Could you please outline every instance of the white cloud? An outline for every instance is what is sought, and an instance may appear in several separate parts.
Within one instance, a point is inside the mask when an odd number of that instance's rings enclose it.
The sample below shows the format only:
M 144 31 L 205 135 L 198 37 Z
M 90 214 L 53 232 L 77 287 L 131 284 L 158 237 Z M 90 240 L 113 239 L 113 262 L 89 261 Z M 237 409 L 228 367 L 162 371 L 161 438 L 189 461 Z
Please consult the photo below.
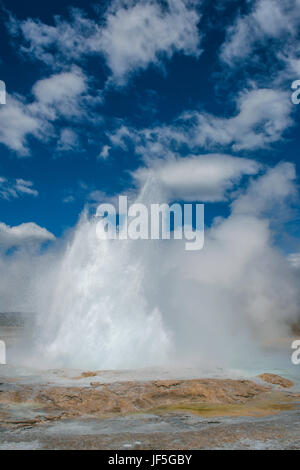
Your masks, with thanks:
M 199 46 L 200 40 L 197 24 L 200 19 L 195 2 L 184 0 L 167 0 L 164 6 L 157 0 L 134 1 L 130 0 L 114 0 L 105 12 L 103 17 L 99 19 L 98 23 L 86 17 L 81 10 L 72 10 L 70 22 L 58 17 L 54 18 L 54 27 L 42 23 L 38 20 L 29 19 L 19 22 L 15 19 L 11 19 L 10 26 L 11 33 L 15 35 L 20 31 L 27 45 L 21 50 L 55 68 L 64 66 L 89 55 L 99 55 L 104 56 L 112 74 L 112 79 L 119 84 L 124 84 L 131 73 L 146 68 L 151 64 L 159 65 L 164 57 L 170 59 L 175 52 L 198 56 L 201 51 Z
M 72 129 L 68 128 L 65 128 L 61 131 L 59 140 L 57 145 L 57 149 L 60 151 L 68 151 L 73 150 L 77 148 L 79 144 L 78 136 L 77 135 Z
M 180 0 L 169 0 L 167 9 L 155 1 L 131 2 L 130 6 L 118 2 L 116 7 L 107 13 L 105 27 L 103 28 L 101 46 L 115 81 L 122 84 L 130 73 L 137 70 L 147 68 L 150 63 L 159 64 L 163 56 L 169 58 L 177 51 L 190 55 L 198 56 L 200 52 L 199 45 L 199 34 L 197 28 L 197 24 L 200 18 L 195 8 L 188 8 L 188 2 Z
M 28 135 L 38 136 L 43 125 L 37 117 L 30 114 L 26 105 L 19 99 L 7 95 L 7 104 L 0 107 L 0 142 L 12 150 L 22 155 L 27 155 L 29 152 L 27 146 L 27 139 Z
M 34 84 L 32 91 L 36 101 L 30 106 L 32 110 L 38 114 L 43 114 L 53 120 L 58 115 L 68 118 L 79 116 L 82 110 L 80 97 L 82 97 L 87 90 L 86 78 L 80 69 L 74 68 L 70 71 L 52 75 L 48 78 L 40 80 Z
M 51 257 L 47 257 L 46 251 L 42 249 L 43 244 L 54 241 L 56 237 L 47 230 L 32 222 L 28 223 L 23 223 L 17 226 L 10 226 L 0 222 L 0 274 L 1 278 L 0 289 L 1 307 L 2 311 L 34 312 L 34 299 L 35 294 L 33 288 L 38 279 L 44 278 L 46 270 L 49 270 Z M 44 265 L 44 271 L 40 269 Z
M 246 59 L 250 56 L 255 49 L 257 45 L 261 44 L 270 39 L 278 39 L 285 40 L 280 47 L 284 47 L 287 40 L 296 39 L 298 29 L 300 21 L 299 3 L 298 0 L 256 0 L 253 5 L 249 14 L 237 17 L 235 24 L 228 29 L 226 40 L 221 49 L 221 59 L 230 66 L 237 65 L 238 61 Z
M 263 175 L 256 181 L 252 181 L 246 193 L 233 202 L 232 206 L 235 213 L 250 214 L 262 214 L 265 212 L 276 212 L 276 216 L 278 219 L 282 211 L 281 202 L 290 199 L 296 199 L 298 192 L 295 182 L 296 180 L 296 170 L 294 164 L 287 162 L 277 164 L 274 168 L 269 169 L 267 173 Z M 284 207 L 284 214 L 286 211 L 286 207 Z
M 38 19 L 33 19 L 29 18 L 25 20 L 19 21 L 15 18 L 11 16 L 8 26 L 11 35 L 16 36 L 20 34 L 25 39 L 25 43 L 19 47 L 20 52 L 28 54 L 32 57 L 42 61 L 55 69 L 61 67 L 63 64 L 72 63 L 78 59 L 90 49 L 89 42 L 90 37 L 96 38 L 98 28 L 95 22 L 85 17 L 83 13 L 77 9 L 71 9 L 71 17 L 70 21 L 66 21 L 58 16 L 54 16 L 54 26 L 43 23 Z
M 107 134 L 113 146 L 120 147 L 124 150 L 126 150 L 127 146 L 126 145 L 126 139 L 139 141 L 141 136 L 138 136 L 138 134 L 135 130 L 131 129 L 124 125 L 121 125 L 120 127 L 113 132 Z
M 21 179 L 8 179 L 4 177 L 0 177 L 0 198 L 7 199 L 7 200 L 21 197 L 25 195 L 38 196 L 38 191 L 33 188 L 33 182 Z
M 23 246 L 27 244 L 41 244 L 45 242 L 50 241 L 55 239 L 54 235 L 44 228 L 43 228 L 32 222 L 28 223 L 24 223 L 20 225 L 12 227 L 0 222 L 0 248 L 6 250 L 12 247 L 18 247 Z
M 112 147 L 108 145 L 104 145 L 100 153 L 98 158 L 101 159 L 105 160 L 109 157 L 109 153 L 111 148 Z
M 243 150 L 254 150 L 266 147 L 274 142 L 278 141 L 283 137 L 284 133 L 293 123 L 291 116 L 292 106 L 289 93 L 280 90 L 266 89 L 251 89 L 253 90 L 241 92 L 236 102 L 237 112 L 233 117 L 224 118 L 207 113 L 193 110 L 184 112 L 172 125 L 164 125 L 146 129 L 138 130 L 121 125 L 115 132 L 108 135 L 112 144 L 126 150 L 130 141 L 134 144 L 136 153 L 142 154 L 146 159 L 155 156 L 162 157 L 173 151 L 177 151 L 180 147 L 184 146 L 193 151 L 197 149 L 219 149 L 220 147 L 232 149 L 236 151 Z
M 191 118 L 195 120 L 193 135 L 195 144 L 203 146 L 208 146 L 216 144 L 225 145 L 231 145 L 235 150 L 252 149 L 262 148 L 271 143 L 280 140 L 285 130 L 292 125 L 292 120 L 290 116 L 292 108 L 289 95 L 285 92 L 269 89 L 255 89 L 250 91 L 241 93 L 237 101 L 237 108 L 238 112 L 235 117 L 227 118 L 219 118 L 212 115 L 195 112 L 191 114 Z M 189 118 L 188 112 L 185 118 Z
M 18 95 L 14 96 L 7 95 L 7 104 L 0 107 L 0 143 L 5 145 L 10 149 L 22 156 L 29 155 L 28 142 L 28 137 L 32 136 L 38 139 L 47 141 L 51 137 L 55 137 L 55 131 L 52 124 L 56 119 L 64 119 L 68 121 L 80 120 L 84 118 L 89 119 L 88 108 L 85 104 L 90 104 L 91 98 L 88 94 L 88 90 L 87 79 L 81 70 L 77 68 L 73 68 L 72 70 L 53 75 L 45 79 L 40 80 L 35 83 L 32 90 L 33 100 L 26 100 Z M 63 131 L 60 137 L 61 139 L 69 139 L 69 144 L 75 144 L 75 137 L 74 133 L 71 135 L 70 131 Z M 64 145 L 64 141 L 61 140 L 59 145 Z
M 142 168 L 137 170 L 134 174 L 134 176 L 142 187 L 149 177 L 154 179 L 166 193 L 166 197 L 170 199 L 191 200 L 200 200 L 204 202 L 212 202 L 221 201 L 227 198 L 228 194 L 240 180 L 243 175 L 253 175 L 257 174 L 260 168 L 259 164 L 253 160 L 234 157 L 228 155 L 214 154 L 208 155 L 200 155 L 183 158 L 171 158 L 167 160 L 152 160 L 150 168 Z

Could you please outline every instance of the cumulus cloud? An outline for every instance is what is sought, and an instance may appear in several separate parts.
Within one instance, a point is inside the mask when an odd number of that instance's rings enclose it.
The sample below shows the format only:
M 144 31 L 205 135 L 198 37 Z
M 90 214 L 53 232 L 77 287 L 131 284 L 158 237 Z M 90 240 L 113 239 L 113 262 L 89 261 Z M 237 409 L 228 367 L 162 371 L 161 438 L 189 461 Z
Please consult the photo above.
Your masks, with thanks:
M 253 54 L 259 46 L 270 40 L 281 40 L 280 46 L 276 43 L 271 44 L 269 48 L 270 53 L 274 52 L 275 57 L 279 50 L 284 50 L 287 42 L 291 42 L 294 48 L 300 21 L 299 4 L 299 0 L 256 0 L 251 7 L 250 12 L 243 16 L 239 15 L 236 20 L 233 26 L 230 26 L 227 32 L 227 36 L 221 50 L 221 59 L 229 65 L 232 66 L 238 65 L 238 61 L 243 61 Z
M 11 199 L 15 199 L 21 197 L 25 195 L 38 196 L 38 191 L 33 187 L 33 183 L 30 181 L 22 179 L 11 179 L 4 177 L 0 177 L 0 197 L 7 200 Z
M 3 223 L 0 223 L 0 249 L 5 250 L 12 247 L 23 247 L 28 244 L 39 245 L 45 242 L 50 241 L 55 239 L 54 235 L 44 228 L 43 228 L 32 222 L 28 223 L 24 223 L 17 226 L 9 226 Z
M 196 56 L 200 54 L 200 39 L 197 27 L 200 17 L 194 2 L 181 0 L 167 0 L 164 6 L 159 2 L 155 0 L 134 1 L 130 0 L 114 0 L 105 12 L 103 17 L 97 22 L 86 17 L 82 11 L 73 9 L 71 15 L 70 22 L 58 17 L 54 18 L 55 26 L 49 26 L 37 20 L 29 19 L 19 22 L 15 19 L 10 20 L 10 30 L 12 34 L 21 33 L 27 44 L 21 49 L 31 56 L 43 61 L 52 67 L 63 66 L 67 63 L 78 60 L 91 55 L 100 55 L 105 58 L 112 75 L 112 80 L 119 84 L 124 84 L 131 73 L 146 68 L 151 64 L 159 65 L 163 58 L 169 59 L 176 52 Z
M 258 181 L 252 181 L 247 190 L 246 194 L 240 196 L 237 200 L 233 202 L 233 208 L 236 213 L 251 214 L 260 214 L 266 212 L 270 213 L 275 210 L 277 219 L 282 213 L 282 209 L 281 205 L 282 201 L 286 202 L 288 200 L 296 200 L 298 193 L 296 185 L 296 170 L 294 164 L 287 162 L 277 164 L 274 168 L 269 169 L 267 173 L 261 177 Z M 286 206 L 284 206 L 284 212 L 286 212 Z
M 33 87 L 32 92 L 33 99 L 29 101 L 18 95 L 12 96 L 8 95 L 7 100 L 7 104 L 0 107 L 0 142 L 21 156 L 25 156 L 30 154 L 28 146 L 28 138 L 31 136 L 41 140 L 46 140 L 55 135 L 55 133 L 52 123 L 58 119 L 64 119 L 68 121 L 77 121 L 83 119 L 89 119 L 87 104 L 91 102 L 88 92 L 87 78 L 79 68 L 74 68 L 69 71 L 56 74 L 44 79 L 37 81 Z M 72 137 L 74 145 L 74 131 L 71 137 L 70 131 L 65 131 L 61 136 L 62 139 L 69 139 L 69 144 Z M 62 147 L 64 141 L 61 140 Z
M 12 150 L 22 155 L 28 155 L 29 151 L 27 147 L 27 136 L 32 135 L 38 137 L 43 126 L 43 124 L 38 117 L 31 115 L 25 103 L 17 97 L 15 98 L 8 95 L 6 105 L 0 107 L 0 142 Z
M 118 2 L 117 7 L 113 6 L 106 16 L 106 23 L 102 33 L 102 49 L 113 75 L 113 79 L 122 84 L 132 71 L 147 68 L 150 63 L 159 64 L 162 57 L 170 58 L 177 51 L 189 55 L 199 56 L 200 52 L 199 43 L 199 34 L 196 26 L 200 18 L 195 8 L 188 8 L 188 2 L 180 0 L 167 1 L 167 8 L 163 8 L 161 4 L 155 1 L 131 2 L 130 6 L 122 6 L 122 2 Z
M 73 70 L 52 75 L 48 78 L 42 79 L 35 83 L 32 90 L 35 99 L 30 108 L 38 114 L 43 114 L 51 119 L 55 119 L 56 115 L 59 115 L 67 118 L 69 117 L 73 118 L 81 114 L 82 108 L 80 105 L 80 97 L 82 97 L 87 90 L 87 80 L 83 73 L 80 69 L 73 68 Z
M 260 165 L 253 160 L 234 157 L 228 155 L 215 154 L 191 156 L 184 158 L 180 158 L 172 157 L 167 160 L 156 160 L 149 162 L 150 167 L 137 170 L 133 175 L 142 187 L 150 176 L 158 181 L 160 186 L 166 193 L 169 200 L 175 199 L 184 200 L 200 200 L 204 202 L 213 202 L 225 200 L 228 195 L 227 193 L 234 188 L 235 184 L 239 182 L 243 175 L 254 175 L 258 173 Z

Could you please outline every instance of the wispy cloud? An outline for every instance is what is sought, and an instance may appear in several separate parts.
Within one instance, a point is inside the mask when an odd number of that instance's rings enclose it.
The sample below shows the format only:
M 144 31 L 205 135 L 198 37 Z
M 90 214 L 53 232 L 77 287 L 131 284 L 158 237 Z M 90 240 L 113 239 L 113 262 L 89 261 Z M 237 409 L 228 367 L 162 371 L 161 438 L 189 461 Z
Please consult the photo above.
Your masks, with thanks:
M 109 153 L 111 148 L 112 147 L 108 145 L 104 145 L 102 148 L 101 152 L 99 154 L 98 158 L 104 160 L 105 160 L 109 157 Z
M 200 44 L 201 37 L 197 27 L 200 17 L 196 3 L 192 1 L 176 0 L 167 0 L 164 5 L 157 0 L 145 0 L 141 1 L 125 0 L 114 0 L 99 20 L 89 19 L 82 10 L 73 9 L 69 21 L 59 17 L 54 18 L 54 26 L 46 25 L 39 20 L 29 19 L 20 21 L 11 17 L 9 25 L 9 29 L 12 35 L 21 34 L 25 42 L 21 49 L 21 53 L 26 53 L 32 58 L 40 60 L 55 69 L 64 68 L 66 64 L 81 60 L 85 57 L 98 55 L 104 57 L 111 73 L 111 81 L 123 86 L 131 74 L 147 67 L 151 64 L 160 65 L 164 60 L 172 57 L 175 52 L 179 52 L 183 54 L 197 56 L 201 53 Z
M 284 133 L 293 125 L 291 100 L 287 92 L 274 89 L 258 89 L 254 88 L 240 93 L 236 101 L 237 112 L 231 117 L 221 117 L 210 114 L 204 111 L 192 110 L 183 112 L 171 125 L 163 125 L 138 130 L 123 124 L 116 130 L 108 134 L 112 146 L 120 147 L 124 150 L 128 150 L 128 144 L 132 142 L 136 152 L 145 158 L 162 157 L 170 152 L 177 151 L 184 148 L 194 152 L 202 149 L 211 150 L 227 149 L 235 151 L 248 150 L 252 151 L 270 146 L 273 142 L 278 142 L 284 137 Z
M 34 197 L 38 196 L 38 192 L 33 186 L 33 182 L 21 179 L 11 179 L 4 177 L 0 177 L 0 197 L 7 200 L 11 199 L 15 199 L 27 195 L 34 196 Z
M 250 63 L 259 61 L 259 54 L 255 54 L 261 46 L 268 48 L 268 56 L 274 60 L 285 61 L 287 66 L 291 60 L 299 61 L 295 54 L 299 52 L 299 45 L 298 33 L 300 22 L 300 4 L 299 0 L 257 0 L 254 2 L 249 2 L 250 10 L 248 14 L 244 15 L 238 15 L 234 24 L 228 28 L 225 42 L 222 46 L 220 56 L 222 60 L 231 67 L 241 67 L 247 61 Z M 287 72 L 283 69 L 283 73 Z

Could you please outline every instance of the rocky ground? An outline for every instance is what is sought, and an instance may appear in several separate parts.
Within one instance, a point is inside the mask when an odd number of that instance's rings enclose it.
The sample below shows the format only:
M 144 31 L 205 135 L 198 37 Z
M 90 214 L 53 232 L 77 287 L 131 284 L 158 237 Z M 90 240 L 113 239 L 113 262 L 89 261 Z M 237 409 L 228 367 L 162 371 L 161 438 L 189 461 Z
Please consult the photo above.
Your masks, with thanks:
M 140 381 L 101 383 L 101 372 L 85 372 L 78 376 L 73 376 L 74 386 L 58 386 L 54 383 L 42 384 L 20 384 L 18 378 L 0 378 L 0 449 L 18 448 L 89 449 L 180 449 L 213 448 L 300 448 L 299 424 L 300 412 L 300 394 L 290 390 L 293 385 L 290 381 L 272 374 L 265 374 L 252 380 L 209 379 Z

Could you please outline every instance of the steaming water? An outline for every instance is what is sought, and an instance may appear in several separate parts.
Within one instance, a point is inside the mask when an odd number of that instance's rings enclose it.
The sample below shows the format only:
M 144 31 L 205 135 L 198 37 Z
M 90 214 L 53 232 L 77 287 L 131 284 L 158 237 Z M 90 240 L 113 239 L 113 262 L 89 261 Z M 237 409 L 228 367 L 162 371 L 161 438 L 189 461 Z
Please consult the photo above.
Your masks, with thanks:
M 143 283 L 145 275 L 145 268 L 135 255 L 133 244 L 125 241 L 115 243 L 111 240 L 101 241 L 97 238 L 95 224 L 85 219 L 79 224 L 74 240 L 67 249 L 58 273 L 55 273 L 56 281 L 54 291 L 51 296 L 52 301 L 46 310 L 47 314 L 42 316 L 41 341 L 43 352 L 50 362 L 71 365 L 107 368 L 115 368 L 124 365 L 132 367 L 164 363 L 167 357 L 169 346 L 169 338 L 164 328 L 159 310 L 148 306 L 145 297 Z
M 129 368 L 163 364 L 168 361 L 171 345 L 170 333 L 164 325 L 161 312 L 155 304 L 149 305 L 145 289 L 149 260 L 147 251 L 143 254 L 135 242 L 128 240 L 119 241 L 107 239 L 99 240 L 96 228 L 97 221 L 84 214 L 77 227 L 73 238 L 67 246 L 60 265 L 55 265 L 49 283 L 52 288 L 45 297 L 48 302 L 40 307 L 44 314 L 39 317 L 38 329 L 40 333 L 38 343 L 42 357 L 50 364 L 58 366 L 92 367 L 105 369 L 125 367 Z
M 38 312 L 33 349 L 28 360 L 31 365 L 46 367 L 64 367 L 88 369 L 125 369 L 167 365 L 172 366 L 189 365 L 211 370 L 222 368 L 254 369 L 261 370 L 266 361 L 265 343 L 277 344 L 279 338 L 288 332 L 287 323 L 295 319 L 298 313 L 298 280 L 285 259 L 273 246 L 268 221 L 252 213 L 241 213 L 233 210 L 228 219 L 218 219 L 206 233 L 204 250 L 197 252 L 184 252 L 184 241 L 138 241 L 98 240 L 95 220 L 84 213 L 72 234 L 67 237 L 64 245 L 39 257 L 36 275 L 30 285 L 31 310 Z M 137 201 L 147 203 L 165 201 L 165 196 L 151 180 L 145 185 Z M 286 348 L 284 362 L 290 364 L 290 350 Z

